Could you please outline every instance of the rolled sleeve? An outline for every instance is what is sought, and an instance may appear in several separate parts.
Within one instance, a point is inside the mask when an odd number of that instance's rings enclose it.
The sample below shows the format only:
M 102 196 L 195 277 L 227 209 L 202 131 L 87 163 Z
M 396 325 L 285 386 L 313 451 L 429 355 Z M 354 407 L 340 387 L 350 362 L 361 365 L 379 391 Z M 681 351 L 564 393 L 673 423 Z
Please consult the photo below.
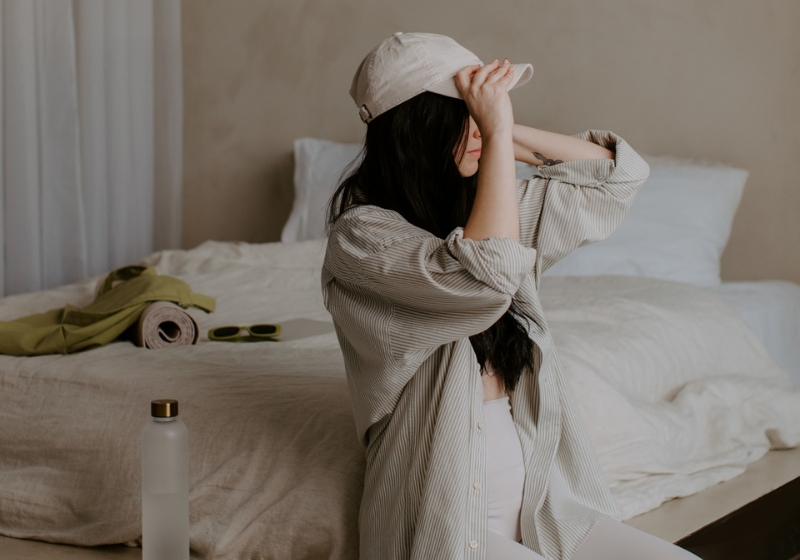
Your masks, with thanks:
M 524 247 L 512 239 L 491 238 L 478 241 L 464 238 L 462 228 L 457 228 L 445 240 L 429 235 L 405 239 L 361 260 L 361 271 L 370 286 L 391 304 L 393 309 L 391 324 L 393 354 L 399 361 L 422 349 L 431 349 L 484 331 L 497 321 L 509 307 L 513 297 L 526 276 L 532 273 L 536 260 L 536 250 Z
M 536 250 L 523 246 L 511 239 L 491 238 L 478 241 L 463 238 L 463 228 L 457 228 L 444 240 L 430 234 L 419 235 L 394 241 L 381 250 L 360 259 L 360 270 L 373 288 L 394 304 L 432 314 L 461 311 L 472 314 L 480 314 L 483 309 L 493 316 L 497 308 L 506 308 L 527 273 L 532 272 L 536 259 Z
M 514 296 L 526 274 L 532 271 L 536 258 L 536 250 L 523 246 L 511 239 L 505 238 L 489 238 L 479 241 L 463 238 L 463 228 L 456 228 L 445 241 L 449 254 L 457 261 L 479 282 L 483 283 L 501 293 Z
M 627 142 L 615 133 L 608 131 L 589 130 L 573 136 L 604 147 L 615 153 L 614 159 L 589 159 L 568 161 L 552 165 L 539 165 L 537 169 L 542 178 L 585 187 L 595 187 L 606 186 L 612 193 L 625 197 L 633 184 L 633 193 L 649 177 L 649 166 L 633 149 Z
M 410 224 L 398 214 L 374 207 L 365 207 L 338 221 L 329 240 L 326 270 L 339 280 L 341 288 L 360 292 L 360 298 L 374 302 L 383 301 L 391 307 L 392 352 L 396 355 L 434 347 L 479 333 L 488 328 L 506 311 L 524 279 L 531 274 L 536 263 L 536 250 L 522 245 L 512 239 L 492 238 L 481 240 L 464 239 L 463 228 L 456 228 L 444 240 Z

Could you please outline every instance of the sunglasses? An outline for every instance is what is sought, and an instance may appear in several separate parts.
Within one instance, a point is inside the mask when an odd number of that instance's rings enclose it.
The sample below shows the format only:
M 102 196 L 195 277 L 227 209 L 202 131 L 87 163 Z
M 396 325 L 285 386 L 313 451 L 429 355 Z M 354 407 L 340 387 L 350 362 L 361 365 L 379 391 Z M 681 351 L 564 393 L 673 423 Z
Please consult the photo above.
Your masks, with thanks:
M 209 339 L 216 341 L 239 342 L 253 342 L 271 340 L 280 335 L 281 331 L 281 326 L 272 324 L 259 324 L 248 326 L 227 326 L 214 328 L 209 330 L 208 335 Z M 241 335 L 244 331 L 247 335 Z

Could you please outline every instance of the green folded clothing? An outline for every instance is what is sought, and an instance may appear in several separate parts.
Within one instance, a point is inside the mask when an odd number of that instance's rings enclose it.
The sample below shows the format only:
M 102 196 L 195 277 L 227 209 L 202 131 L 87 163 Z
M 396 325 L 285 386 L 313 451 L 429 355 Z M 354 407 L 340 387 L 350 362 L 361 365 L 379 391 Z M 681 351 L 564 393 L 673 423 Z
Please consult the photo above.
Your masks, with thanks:
M 135 265 L 121 268 L 110 273 L 105 280 L 93 303 L 83 308 L 69 306 L 7 322 L 0 321 L 0 354 L 23 356 L 50 354 L 66 354 L 102 346 L 114 340 L 138 320 L 142 312 L 150 303 L 158 301 L 170 301 L 184 308 L 195 307 L 208 312 L 214 312 L 216 302 L 214 298 L 192 292 L 188 284 L 176 278 L 157 275 L 155 268 Z

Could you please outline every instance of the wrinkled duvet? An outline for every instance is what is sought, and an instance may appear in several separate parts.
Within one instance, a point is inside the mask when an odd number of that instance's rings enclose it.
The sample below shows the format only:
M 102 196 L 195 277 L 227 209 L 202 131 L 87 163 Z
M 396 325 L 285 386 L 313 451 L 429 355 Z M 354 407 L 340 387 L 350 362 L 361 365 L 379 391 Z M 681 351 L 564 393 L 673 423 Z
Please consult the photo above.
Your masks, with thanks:
M 149 401 L 158 398 L 177 398 L 190 435 L 191 547 L 200 558 L 357 559 L 357 518 L 364 467 L 363 452 L 357 441 L 341 356 L 333 332 L 286 341 L 239 344 L 211 342 L 204 336 L 210 327 L 308 319 L 331 322 L 321 300 L 319 281 L 323 242 L 256 245 L 208 242 L 194 250 L 157 252 L 146 260 L 160 272 L 186 280 L 196 292 L 217 297 L 217 311 L 210 315 L 190 309 L 203 334 L 197 346 L 150 350 L 123 341 L 75 355 L 22 358 L 0 356 L 0 535 L 84 545 L 127 542 L 140 537 L 140 431 L 149 416 Z M 610 486 L 625 518 L 653 509 L 669 498 L 689 495 L 737 475 L 770 449 L 800 444 L 800 394 L 734 309 L 708 290 L 640 277 L 543 278 L 540 294 L 558 350 Z M 63 306 L 87 304 L 92 298 L 96 280 L 38 293 L 0 299 L 0 321 Z

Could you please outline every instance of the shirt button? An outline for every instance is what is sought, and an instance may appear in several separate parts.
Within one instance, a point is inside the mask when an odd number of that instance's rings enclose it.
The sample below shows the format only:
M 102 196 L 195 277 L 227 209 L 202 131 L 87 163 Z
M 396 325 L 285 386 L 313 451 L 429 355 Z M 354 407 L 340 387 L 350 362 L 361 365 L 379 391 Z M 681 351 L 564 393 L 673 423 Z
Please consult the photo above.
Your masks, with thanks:
M 482 421 L 478 421 L 477 423 L 477 427 L 480 431 L 481 430 L 484 428 L 484 422 Z
M 473 488 L 476 490 L 480 490 L 481 486 L 481 483 L 478 481 L 474 481 L 473 484 Z
M 476 541 L 469 541 L 471 542 L 469 544 L 470 548 L 474 549 L 478 547 L 478 542 Z

